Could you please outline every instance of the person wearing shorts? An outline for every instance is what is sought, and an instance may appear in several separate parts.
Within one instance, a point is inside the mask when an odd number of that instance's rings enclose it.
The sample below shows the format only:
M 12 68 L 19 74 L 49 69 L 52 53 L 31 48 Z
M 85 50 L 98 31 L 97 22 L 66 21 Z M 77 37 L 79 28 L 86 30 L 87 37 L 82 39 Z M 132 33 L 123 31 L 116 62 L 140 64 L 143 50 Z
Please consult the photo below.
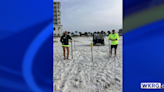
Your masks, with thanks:
M 60 42 L 62 43 L 63 51 L 64 60 L 67 60 L 65 59 L 70 60 L 68 57 L 69 57 L 69 38 L 71 43 L 72 43 L 72 38 L 69 36 L 67 31 L 66 30 L 63 36 L 61 36 Z M 67 50 L 67 59 L 65 56 L 65 47 Z
M 114 47 L 115 51 L 115 58 L 116 56 L 116 52 L 118 44 L 119 36 L 116 32 L 115 34 L 115 30 L 112 30 L 112 34 L 109 35 L 108 40 L 111 40 L 111 46 L 110 55 L 111 53 L 110 57 L 112 57 L 112 50 Z

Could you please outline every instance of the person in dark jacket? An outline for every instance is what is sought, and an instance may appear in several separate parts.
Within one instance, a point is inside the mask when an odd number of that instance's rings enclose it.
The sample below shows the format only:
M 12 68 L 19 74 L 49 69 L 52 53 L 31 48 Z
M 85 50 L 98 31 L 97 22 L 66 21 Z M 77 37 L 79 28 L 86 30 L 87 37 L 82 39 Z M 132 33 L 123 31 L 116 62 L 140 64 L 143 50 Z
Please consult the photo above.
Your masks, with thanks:
M 69 36 L 67 31 L 66 30 L 63 36 L 62 35 L 60 41 L 62 44 L 63 50 L 64 60 L 69 59 L 67 60 L 71 60 L 68 58 L 69 56 L 69 38 L 71 43 L 72 43 L 72 38 Z M 67 59 L 65 56 L 65 47 L 67 49 Z

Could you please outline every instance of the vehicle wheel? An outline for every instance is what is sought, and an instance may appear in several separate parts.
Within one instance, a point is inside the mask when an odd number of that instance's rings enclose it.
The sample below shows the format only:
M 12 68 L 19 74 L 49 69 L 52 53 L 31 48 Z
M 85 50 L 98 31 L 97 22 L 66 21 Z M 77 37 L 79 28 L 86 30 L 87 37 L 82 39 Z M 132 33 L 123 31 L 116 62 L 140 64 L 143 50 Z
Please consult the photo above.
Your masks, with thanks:
M 105 42 L 103 40 L 103 44 L 105 47 Z
M 95 42 L 93 42 L 93 46 L 95 46 Z

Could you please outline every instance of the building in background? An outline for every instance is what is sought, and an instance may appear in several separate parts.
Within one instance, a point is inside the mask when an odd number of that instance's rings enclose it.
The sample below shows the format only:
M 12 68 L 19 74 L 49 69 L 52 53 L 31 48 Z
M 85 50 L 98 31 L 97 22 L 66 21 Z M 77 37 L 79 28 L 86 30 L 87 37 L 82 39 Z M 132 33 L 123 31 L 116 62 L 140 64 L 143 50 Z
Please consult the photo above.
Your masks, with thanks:
M 53 13 L 54 17 L 53 15 L 54 27 L 54 31 L 53 29 L 54 33 L 53 31 L 54 36 L 62 36 L 63 33 L 62 28 L 61 22 L 61 18 L 60 5 L 61 5 L 60 2 L 54 2 L 53 6 L 54 8 L 54 15 Z

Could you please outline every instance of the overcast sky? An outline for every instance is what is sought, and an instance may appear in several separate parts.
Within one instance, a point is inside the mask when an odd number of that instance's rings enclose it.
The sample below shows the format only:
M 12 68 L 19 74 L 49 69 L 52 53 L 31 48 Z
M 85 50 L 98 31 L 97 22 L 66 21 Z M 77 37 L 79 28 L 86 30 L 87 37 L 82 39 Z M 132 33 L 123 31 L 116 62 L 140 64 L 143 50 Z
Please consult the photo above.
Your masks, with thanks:
M 76 30 L 79 32 L 86 32 L 103 31 L 101 30 L 106 31 L 114 29 L 117 31 L 122 28 L 122 0 L 58 0 L 61 4 L 61 24 L 63 25 L 62 30 L 65 31 L 75 32 Z

